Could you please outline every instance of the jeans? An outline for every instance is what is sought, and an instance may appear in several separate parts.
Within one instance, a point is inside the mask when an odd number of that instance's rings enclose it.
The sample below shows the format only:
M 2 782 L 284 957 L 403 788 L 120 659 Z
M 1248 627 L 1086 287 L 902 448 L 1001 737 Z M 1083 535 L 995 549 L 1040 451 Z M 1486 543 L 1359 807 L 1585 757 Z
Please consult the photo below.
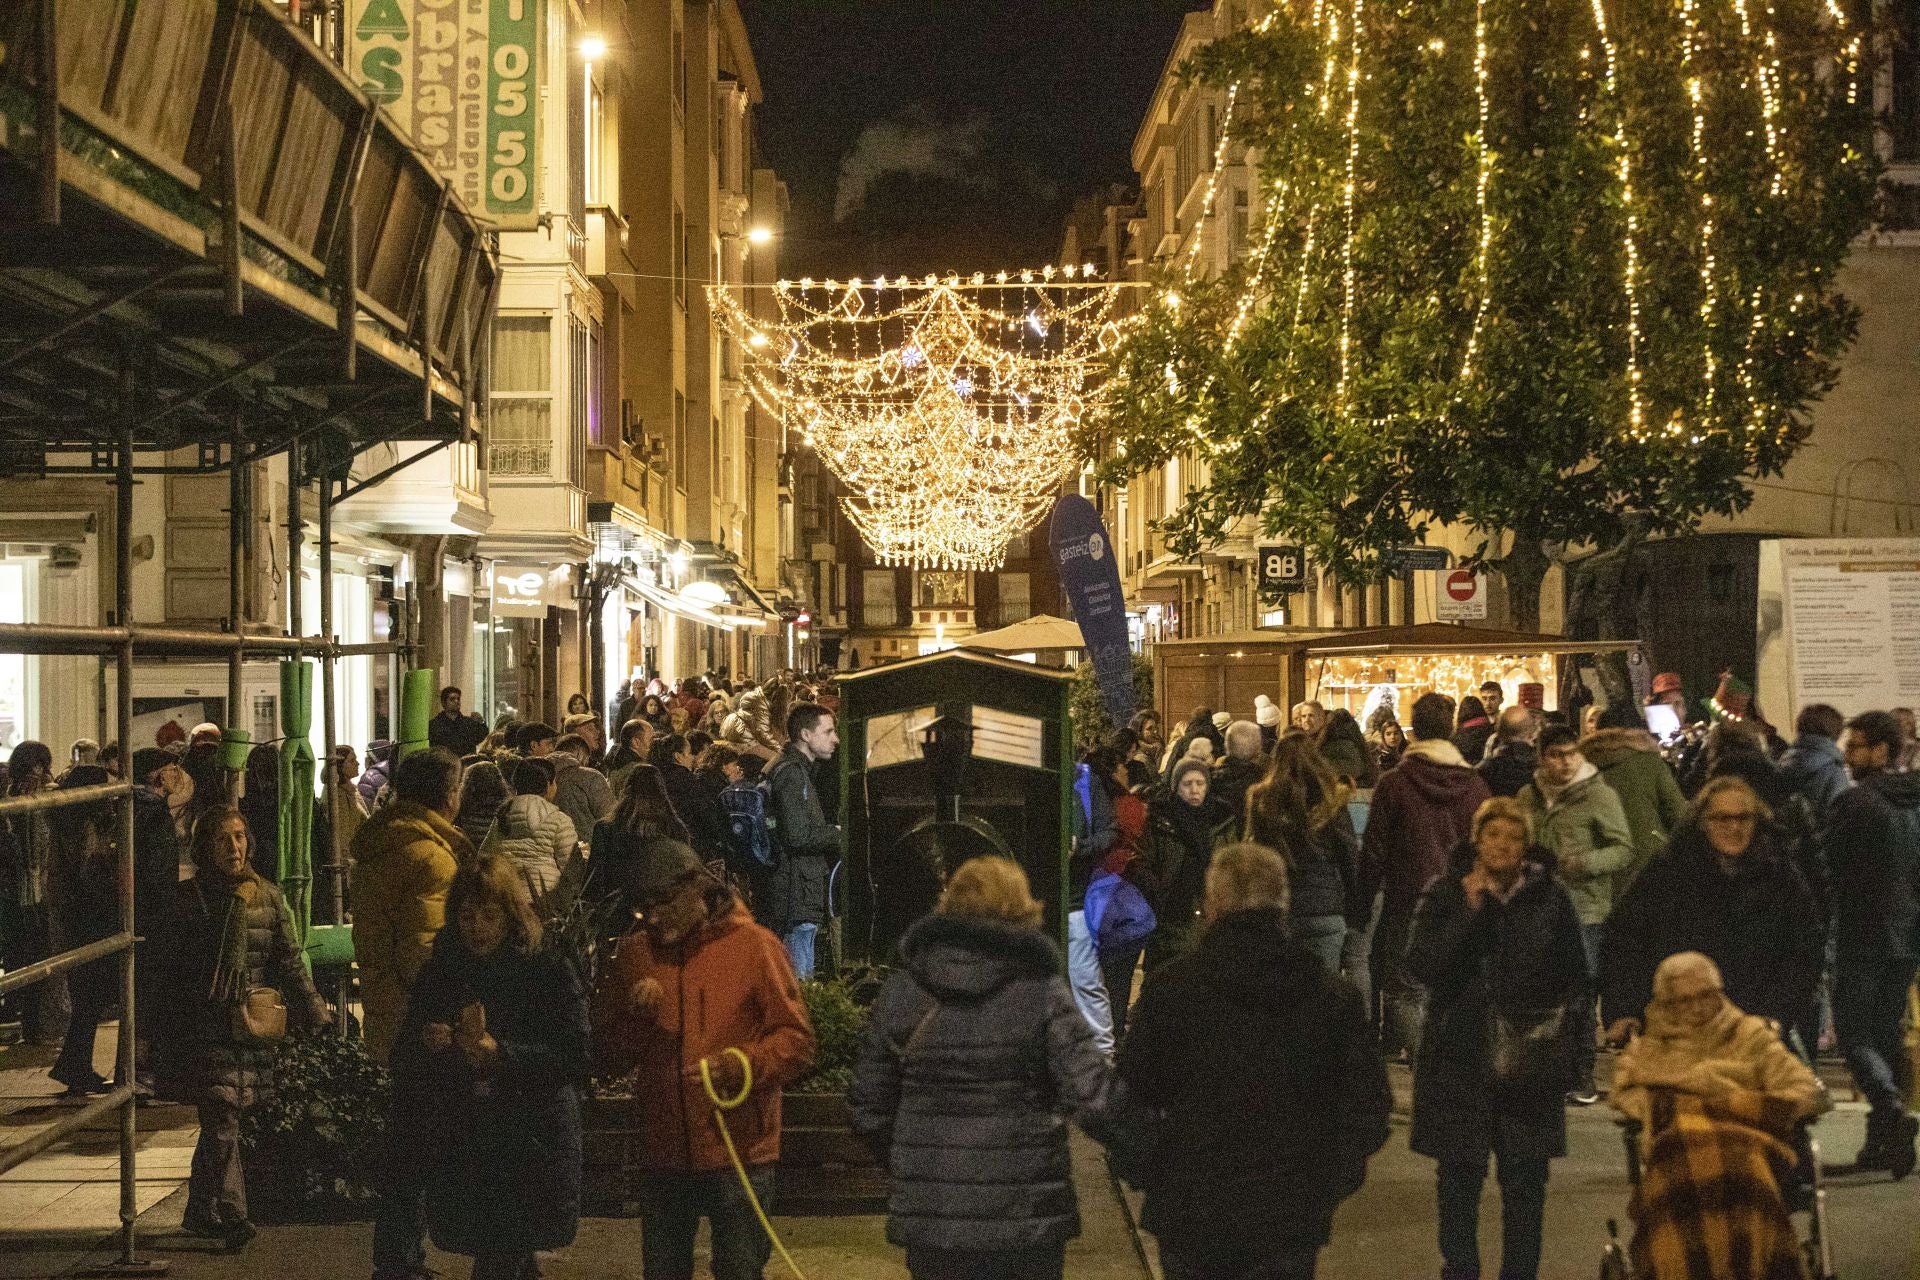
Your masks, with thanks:
M 1374 939 L 1374 965 L 1378 978 L 1383 1014 L 1382 1040 L 1384 1049 L 1389 1055 L 1403 1050 L 1410 1058 L 1417 1056 L 1426 1003 L 1425 989 L 1407 971 L 1405 961 L 1416 903 L 1409 902 L 1403 905 L 1390 903 L 1383 910 Z
M 815 940 L 820 926 L 812 923 L 792 924 L 783 936 L 782 941 L 797 979 L 807 980 L 813 977 L 815 966 Z
M 1591 1093 L 1596 1091 L 1595 1069 L 1597 1049 L 1598 979 L 1601 954 L 1606 925 L 1581 923 L 1580 928 L 1581 940 L 1587 963 L 1587 984 L 1583 995 L 1573 1002 L 1570 1011 L 1573 1023 L 1573 1049 L 1577 1091 Z
M 1099 961 L 1104 989 L 1108 995 L 1113 1037 L 1116 1043 L 1124 1036 L 1133 996 L 1134 977 L 1142 955 L 1142 948 L 1135 948 L 1122 953 L 1102 954 Z
M 1901 1030 L 1916 969 L 1916 961 L 1877 957 L 1859 958 L 1841 956 L 1836 977 L 1834 1007 L 1837 1034 L 1849 1068 L 1861 1092 L 1870 1103 L 1872 1123 L 1884 1126 L 1907 1114 L 1903 1087 L 1910 1072 Z
M 240 1134 L 241 1108 L 215 1094 L 207 1094 L 198 1102 L 199 1135 L 191 1160 L 187 1213 L 227 1224 L 247 1219 L 246 1187 L 241 1152 Z
M 1373 988 L 1373 976 L 1371 957 L 1374 933 L 1380 914 L 1380 897 L 1376 893 L 1367 922 L 1359 928 L 1349 927 L 1346 932 L 1341 955 L 1341 969 L 1361 992 L 1370 1016 L 1377 1019 L 1376 993 Z
M 1242 1263 L 1226 1263 L 1214 1258 L 1192 1258 L 1167 1250 L 1163 1244 L 1161 1251 L 1163 1280 L 1313 1280 L 1317 1272 L 1318 1250 L 1303 1249 L 1266 1254 L 1256 1260 L 1248 1260 Z
M 1113 1017 L 1102 975 L 1100 961 L 1082 910 L 1068 914 L 1067 947 L 1068 974 L 1077 1008 L 1094 1033 L 1096 1049 L 1110 1057 L 1115 1047 Z
M 1501 1218 L 1502 1248 L 1499 1274 L 1503 1280 L 1534 1280 L 1539 1269 L 1549 1164 L 1546 1158 L 1522 1159 L 1501 1156 L 1498 1160 L 1498 1178 L 1502 1207 Z M 1486 1162 L 1440 1162 L 1438 1170 L 1439 1239 L 1445 1277 L 1479 1277 L 1481 1264 L 1478 1240 L 1479 1206 L 1487 1169 Z
M 656 1175 L 644 1181 L 640 1196 L 642 1224 L 642 1273 L 645 1280 L 693 1280 L 695 1238 L 701 1218 L 709 1221 L 711 1238 L 711 1269 L 714 1280 L 760 1280 L 771 1254 L 771 1244 L 732 1168 L 702 1173 Z M 764 1210 L 771 1215 L 774 1172 L 772 1165 L 749 1170 L 749 1178 Z
M 426 1266 L 426 1186 L 431 1175 L 421 1143 L 407 1141 L 399 1135 L 426 1132 L 431 1119 L 396 1107 L 389 1117 L 389 1137 L 380 1175 L 379 1193 L 374 1206 L 372 1257 L 375 1274 L 404 1275 Z
M 1338 975 L 1347 932 L 1344 917 L 1340 915 L 1329 914 L 1300 917 L 1293 920 L 1291 929 L 1293 938 L 1315 955 L 1330 975 Z
M 906 1262 L 912 1280 L 1060 1280 L 1064 1273 L 1064 1244 L 993 1251 L 956 1250 L 909 1246 L 906 1252 Z

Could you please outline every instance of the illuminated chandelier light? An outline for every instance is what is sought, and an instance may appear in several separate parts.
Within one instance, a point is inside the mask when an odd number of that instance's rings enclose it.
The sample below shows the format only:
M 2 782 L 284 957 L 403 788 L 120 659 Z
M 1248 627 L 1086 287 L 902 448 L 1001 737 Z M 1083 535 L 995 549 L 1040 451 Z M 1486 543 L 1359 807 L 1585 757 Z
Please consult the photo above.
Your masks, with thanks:
M 853 494 L 842 505 L 881 563 L 940 569 L 991 570 L 1003 563 L 1008 543 L 1040 522 L 1079 463 L 1073 433 L 1097 399 L 1090 368 L 1121 339 L 1113 313 L 1115 286 L 1097 281 L 1091 267 L 945 277 L 782 282 L 773 289 L 779 317 L 754 316 L 732 291 L 709 289 L 720 322 L 743 344 L 748 387 L 758 402 L 800 436 Z

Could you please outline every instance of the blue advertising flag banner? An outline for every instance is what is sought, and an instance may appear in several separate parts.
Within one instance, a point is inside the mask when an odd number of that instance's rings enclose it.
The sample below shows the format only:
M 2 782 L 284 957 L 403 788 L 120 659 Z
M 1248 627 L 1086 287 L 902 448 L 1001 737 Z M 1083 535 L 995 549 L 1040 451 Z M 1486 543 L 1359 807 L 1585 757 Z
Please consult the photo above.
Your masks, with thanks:
M 1116 725 L 1126 725 L 1136 711 L 1127 620 L 1118 568 L 1109 537 L 1097 509 L 1084 497 L 1069 493 L 1058 500 L 1052 515 L 1052 552 L 1110 717 Z

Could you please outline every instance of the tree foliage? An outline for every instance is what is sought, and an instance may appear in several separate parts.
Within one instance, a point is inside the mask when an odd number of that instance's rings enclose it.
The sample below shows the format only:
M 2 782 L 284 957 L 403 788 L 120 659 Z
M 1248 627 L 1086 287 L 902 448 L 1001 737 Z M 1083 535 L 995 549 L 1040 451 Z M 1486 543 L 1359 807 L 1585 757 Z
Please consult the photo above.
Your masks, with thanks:
M 1833 383 L 1858 317 L 1834 282 L 1851 243 L 1869 224 L 1879 168 L 1871 150 L 1870 68 L 1856 65 L 1862 32 L 1834 23 L 1823 0 L 1325 0 L 1281 5 L 1273 23 L 1211 44 L 1182 71 L 1194 83 L 1237 88 L 1231 136 L 1257 156 L 1264 214 L 1239 265 L 1212 280 L 1167 276 L 1112 359 L 1112 385 L 1091 437 L 1108 481 L 1184 458 L 1185 502 L 1164 524 L 1175 553 L 1192 554 L 1220 538 L 1233 520 L 1255 515 L 1350 583 L 1379 577 L 1381 551 L 1419 539 L 1434 521 L 1469 526 L 1484 538 L 1479 554 L 1507 571 L 1522 620 L 1532 621 L 1548 557 L 1565 547 L 1692 530 L 1707 516 L 1743 510 L 1754 478 L 1778 473 L 1808 436 L 1810 407 Z

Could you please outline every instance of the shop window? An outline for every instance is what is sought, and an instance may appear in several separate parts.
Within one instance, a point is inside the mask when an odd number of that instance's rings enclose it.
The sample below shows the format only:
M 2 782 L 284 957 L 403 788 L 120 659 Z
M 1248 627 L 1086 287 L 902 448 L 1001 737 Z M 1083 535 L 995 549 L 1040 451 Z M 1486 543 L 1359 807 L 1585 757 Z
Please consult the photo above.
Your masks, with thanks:
M 998 623 L 1003 627 L 1026 619 L 1032 616 L 1031 599 L 1031 575 L 1024 573 L 1003 573 L 997 576 L 1000 603 Z
M 864 571 L 862 575 L 863 605 L 863 621 L 868 628 L 892 627 L 900 624 L 895 590 L 896 574 L 890 569 Z

